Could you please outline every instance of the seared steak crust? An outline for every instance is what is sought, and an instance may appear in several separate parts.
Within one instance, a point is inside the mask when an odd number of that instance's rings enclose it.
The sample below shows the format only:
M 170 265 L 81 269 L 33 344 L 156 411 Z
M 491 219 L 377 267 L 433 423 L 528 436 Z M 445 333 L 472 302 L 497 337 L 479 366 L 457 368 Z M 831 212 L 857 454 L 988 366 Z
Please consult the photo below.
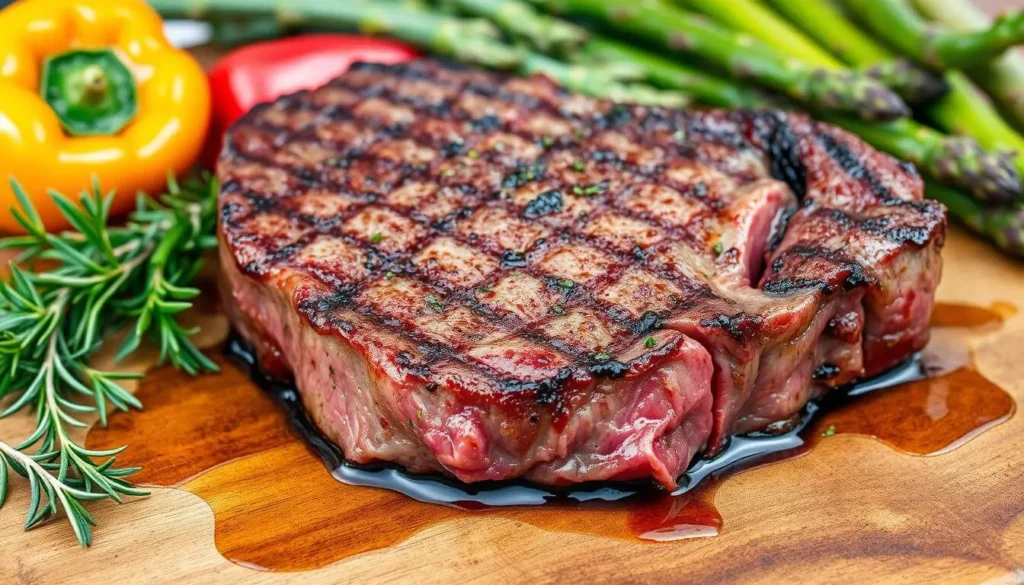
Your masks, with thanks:
M 940 205 L 922 199 L 922 183 L 912 168 L 871 149 L 849 134 L 799 115 L 768 111 L 683 111 L 609 103 L 569 93 L 544 78 L 507 77 L 422 61 L 396 66 L 359 65 L 325 87 L 255 108 L 230 131 L 218 167 L 223 251 L 237 326 L 259 347 L 265 367 L 293 372 L 318 424 L 347 426 L 329 433 L 356 459 L 388 458 L 421 469 L 442 468 L 468 480 L 526 475 L 547 483 L 651 475 L 669 487 L 697 449 L 715 452 L 729 434 L 759 429 L 796 413 L 807 400 L 826 389 L 887 369 L 924 345 L 946 221 Z M 335 372 L 303 373 L 325 367 L 296 349 L 306 327 L 334 348 L 366 363 L 376 396 L 377 432 L 403 434 L 413 455 L 380 451 L 360 456 L 352 421 L 332 423 L 323 401 L 356 388 L 310 388 L 314 384 L 336 385 Z M 663 391 L 645 390 L 628 407 L 636 415 L 603 428 L 601 441 L 629 441 L 637 422 L 673 411 L 650 439 L 666 469 L 636 468 L 593 474 L 575 450 L 600 449 L 596 421 L 615 421 L 610 394 L 655 380 L 685 397 L 654 413 L 645 401 Z M 469 464 L 450 452 L 465 448 L 466 426 L 456 405 L 488 413 L 471 449 L 489 451 Z M 301 315 L 301 319 L 269 317 L 252 295 Z M 696 377 L 706 361 L 711 382 L 680 383 L 688 368 Z M 548 433 L 560 436 L 550 453 L 538 447 Z M 499 450 L 479 446 L 481 433 L 502 444 Z M 685 443 L 674 458 L 661 453 L 678 441 Z M 585 411 L 592 419 L 586 426 L 573 419 Z

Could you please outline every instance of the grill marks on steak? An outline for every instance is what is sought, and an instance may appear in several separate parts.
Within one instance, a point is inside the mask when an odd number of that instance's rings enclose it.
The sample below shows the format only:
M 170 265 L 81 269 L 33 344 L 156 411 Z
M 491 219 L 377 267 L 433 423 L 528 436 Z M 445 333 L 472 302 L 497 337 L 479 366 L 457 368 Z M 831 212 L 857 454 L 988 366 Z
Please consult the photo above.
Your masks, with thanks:
M 236 323 L 258 348 L 293 373 L 316 421 L 354 460 L 391 459 L 416 470 L 443 468 L 466 480 L 527 476 L 548 483 L 651 476 L 670 487 L 697 450 L 717 451 L 728 434 L 758 429 L 792 414 L 823 390 L 890 366 L 924 344 L 945 221 L 940 206 L 921 200 L 921 181 L 912 170 L 866 147 L 854 137 L 800 116 L 766 112 L 688 112 L 614 104 L 568 93 L 543 78 L 511 78 L 424 62 L 395 66 L 360 65 L 327 86 L 256 108 L 231 130 L 220 162 L 222 235 Z M 353 378 L 332 364 L 339 360 L 362 373 Z

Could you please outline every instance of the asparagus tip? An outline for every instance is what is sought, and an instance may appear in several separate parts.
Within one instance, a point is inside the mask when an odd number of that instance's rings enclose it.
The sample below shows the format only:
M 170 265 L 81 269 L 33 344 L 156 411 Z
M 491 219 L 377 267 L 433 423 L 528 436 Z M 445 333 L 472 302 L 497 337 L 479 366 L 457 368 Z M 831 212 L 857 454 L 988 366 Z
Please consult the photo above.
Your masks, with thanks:
M 917 104 L 926 103 L 936 100 L 946 94 L 949 90 L 949 86 L 943 77 L 922 69 L 903 57 L 877 64 L 865 70 L 866 75 L 890 88 L 898 94 L 905 102 Z
M 972 139 L 965 137 L 950 137 L 943 140 L 941 146 L 933 157 L 931 165 L 935 176 L 941 180 L 961 186 L 978 199 L 990 203 L 1008 203 L 1021 199 L 1022 193 L 1020 177 L 1014 165 L 1014 153 L 1006 151 L 989 152 L 983 149 Z
M 858 114 L 861 118 L 880 121 L 891 120 L 905 117 L 911 114 L 910 109 L 897 94 L 880 83 L 862 74 L 851 71 L 832 71 L 819 69 L 809 75 L 806 90 L 808 100 L 838 112 L 850 112 Z
M 928 181 L 926 191 L 928 197 L 939 201 L 945 205 L 950 215 L 974 232 L 988 240 L 1009 255 L 1024 259 L 1024 202 L 1011 206 L 993 206 L 985 205 L 961 191 L 932 181 Z

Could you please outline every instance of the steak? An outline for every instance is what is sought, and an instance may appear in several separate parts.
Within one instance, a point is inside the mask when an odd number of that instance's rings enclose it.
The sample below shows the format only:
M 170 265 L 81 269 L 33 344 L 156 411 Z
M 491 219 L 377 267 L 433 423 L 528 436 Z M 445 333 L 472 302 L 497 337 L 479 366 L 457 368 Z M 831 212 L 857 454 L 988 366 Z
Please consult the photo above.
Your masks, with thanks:
M 252 110 L 229 132 L 218 166 L 223 287 L 234 326 L 257 351 L 264 371 L 293 378 L 314 423 L 356 463 L 394 462 L 416 472 L 441 471 L 468 482 L 521 477 L 548 485 L 649 478 L 671 489 L 695 455 L 716 455 L 733 434 L 782 428 L 798 416 L 806 402 L 831 389 L 891 368 L 925 345 L 946 227 L 943 207 L 922 199 L 923 183 L 912 167 L 871 149 L 853 135 L 801 115 L 768 111 L 687 111 L 613 103 L 569 93 L 545 77 L 519 78 L 420 61 L 392 66 L 361 64 L 320 89 L 294 94 Z

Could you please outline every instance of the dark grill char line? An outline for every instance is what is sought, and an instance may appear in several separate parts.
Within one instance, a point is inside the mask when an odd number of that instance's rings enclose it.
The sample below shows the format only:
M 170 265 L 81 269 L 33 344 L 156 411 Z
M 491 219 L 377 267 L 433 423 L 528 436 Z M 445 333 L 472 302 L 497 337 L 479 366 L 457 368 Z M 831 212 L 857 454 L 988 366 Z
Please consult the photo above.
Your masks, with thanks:
M 912 285 L 887 269 L 920 251 L 926 264 L 941 244 L 944 219 L 941 206 L 920 200 L 920 178 L 910 169 L 874 152 L 846 134 L 800 116 L 767 111 L 691 112 L 613 104 L 570 94 L 543 79 L 517 79 L 421 62 L 389 67 L 362 65 L 316 92 L 301 92 L 250 112 L 230 133 L 218 170 L 222 180 L 222 228 L 226 249 L 247 277 L 288 292 L 295 307 L 318 334 L 345 338 L 379 367 L 393 367 L 436 391 L 457 380 L 439 372 L 455 364 L 472 377 L 475 399 L 508 405 L 524 398 L 564 419 L 571 415 L 573 395 L 599 382 L 637 379 L 676 358 L 689 339 L 705 346 L 715 359 L 716 403 L 732 384 L 749 385 L 742 370 L 733 382 L 723 380 L 720 359 L 763 359 L 764 341 L 782 333 L 779 312 L 805 305 L 827 310 L 858 290 L 866 291 L 867 335 L 877 337 L 897 320 L 885 311 Z M 612 340 L 594 351 L 547 328 L 564 314 L 590 311 Z M 543 377 L 533 378 L 472 351 L 504 338 L 519 344 L 506 359 L 534 359 Z M 573 258 L 585 261 L 568 283 L 545 264 L 547 255 L 568 245 L 581 246 Z M 872 361 L 855 374 L 871 373 L 921 341 L 916 330 L 890 352 L 864 347 Z M 370 209 L 390 215 L 399 232 L 372 236 L 361 223 Z M 849 382 L 851 371 L 827 362 L 817 365 L 812 378 L 827 386 Z M 534 298 L 492 291 L 515 277 L 538 283 Z M 426 330 L 430 323 L 470 328 L 461 339 Z M 797 198 L 789 203 L 773 183 L 781 180 Z M 399 295 L 406 285 L 423 297 L 418 304 Z M 342 257 L 318 258 L 320 241 Z M 387 338 L 397 345 L 390 357 L 380 353 Z M 847 232 L 857 241 L 852 247 L 836 241 Z M 416 260 L 427 251 L 437 252 L 433 263 Z M 258 334 L 260 320 L 247 316 L 251 328 Z M 342 232 L 353 221 L 361 233 Z M 752 215 L 776 208 L 773 218 Z M 767 220 L 774 231 L 756 231 Z

